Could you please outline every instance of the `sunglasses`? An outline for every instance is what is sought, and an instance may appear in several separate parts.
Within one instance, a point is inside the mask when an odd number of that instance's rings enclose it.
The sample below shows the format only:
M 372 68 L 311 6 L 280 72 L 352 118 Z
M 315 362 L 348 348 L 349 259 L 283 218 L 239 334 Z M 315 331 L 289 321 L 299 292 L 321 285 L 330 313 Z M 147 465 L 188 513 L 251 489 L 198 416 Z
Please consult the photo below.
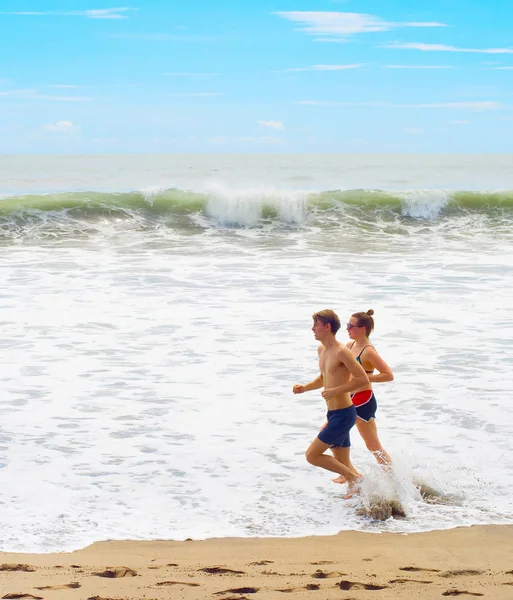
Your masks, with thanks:
M 362 326 L 359 326 L 348 323 L 346 325 L 347 330 L 351 330 L 353 328 L 358 328 Z

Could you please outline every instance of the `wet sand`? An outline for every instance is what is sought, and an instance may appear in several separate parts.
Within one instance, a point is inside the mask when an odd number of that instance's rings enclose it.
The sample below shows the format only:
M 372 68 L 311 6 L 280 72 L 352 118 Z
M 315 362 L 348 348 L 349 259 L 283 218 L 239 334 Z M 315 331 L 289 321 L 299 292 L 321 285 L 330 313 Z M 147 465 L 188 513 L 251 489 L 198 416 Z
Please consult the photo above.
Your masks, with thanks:
M 470 598 L 479 597 L 509 600 L 513 599 L 513 526 L 476 526 L 465 528 L 405 535 L 343 532 L 333 537 L 216 539 L 200 541 L 116 541 L 100 542 L 73 553 L 35 554 L 0 553 L 0 598 L 31 598 L 77 600 L 146 600 L 218 598 L 222 600 L 296 598 L 343 599 L 368 598 L 401 600 L 452 597 Z

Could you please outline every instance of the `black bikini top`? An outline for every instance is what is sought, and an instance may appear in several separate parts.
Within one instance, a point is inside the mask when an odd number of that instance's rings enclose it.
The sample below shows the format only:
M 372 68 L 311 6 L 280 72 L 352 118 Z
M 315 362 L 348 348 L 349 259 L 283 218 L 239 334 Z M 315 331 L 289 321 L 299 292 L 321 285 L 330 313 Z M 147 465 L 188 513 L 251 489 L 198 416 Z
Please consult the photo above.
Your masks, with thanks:
M 360 353 L 356 358 L 357 362 L 361 365 L 361 358 L 360 358 L 364 351 L 367 347 L 374 347 L 370 344 L 368 345 L 367 345 L 362 349 Z M 364 371 L 368 374 L 372 374 L 374 371 L 374 369 L 370 370 L 372 371 Z M 353 343 L 350 348 L 350 349 L 354 346 L 355 342 L 354 340 Z

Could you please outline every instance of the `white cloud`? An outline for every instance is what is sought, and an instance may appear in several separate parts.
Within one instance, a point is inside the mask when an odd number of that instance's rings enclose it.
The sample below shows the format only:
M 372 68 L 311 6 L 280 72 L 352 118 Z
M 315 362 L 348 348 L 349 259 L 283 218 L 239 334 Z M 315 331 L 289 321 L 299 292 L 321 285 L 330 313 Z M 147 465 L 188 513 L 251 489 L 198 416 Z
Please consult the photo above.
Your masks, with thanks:
M 513 48 L 486 48 L 482 49 L 466 48 L 460 48 L 450 45 L 418 43 L 405 43 L 393 42 L 395 43 L 388 44 L 382 47 L 397 49 L 407 49 L 431 52 L 449 52 L 472 53 L 497 54 L 513 54 Z
M 374 15 L 344 12 L 286 11 L 272 13 L 281 17 L 299 24 L 305 33 L 317 35 L 339 35 L 346 36 L 360 33 L 386 31 L 397 28 L 410 27 L 441 27 L 446 25 L 438 22 L 388 22 Z
M 76 85 L 72 84 L 50 84 L 45 87 L 47 87 L 59 89 L 86 89 L 87 86 Z
M 29 97 L 34 95 L 35 94 L 35 90 L 31 89 L 17 89 L 13 90 L 8 90 L 0 91 L 0 97 L 14 96 Z
M 363 64 L 356 64 L 334 65 L 314 65 L 306 67 L 301 67 L 295 68 L 285 69 L 286 72 L 313 71 L 337 71 L 362 68 L 361 67 L 365 65 Z
M 72 123 L 71 121 L 57 121 L 56 123 L 46 124 L 42 126 L 43 130 L 48 132 L 69 135 L 78 132 L 80 128 Z
M 124 13 L 138 9 L 136 9 L 125 7 L 119 8 L 96 9 L 77 11 L 14 11 L 10 12 L 4 11 L 0 12 L 0 14 L 6 15 L 29 16 L 80 16 L 92 19 L 126 19 L 127 15 Z
M 40 100 L 47 100 L 59 102 L 86 102 L 92 100 L 88 97 L 78 96 L 58 96 L 46 95 L 38 93 L 37 90 L 31 89 L 16 89 L 12 90 L 0 91 L 0 97 L 6 97 L 10 96 Z
M 442 66 L 420 65 L 386 65 L 386 68 L 391 69 L 452 69 L 455 67 L 451 66 Z
M 35 94 L 33 97 L 36 99 L 52 101 L 59 102 L 89 102 L 92 98 L 81 96 L 55 96 L 49 95 Z
M 280 144 L 284 142 L 281 138 L 273 136 L 261 136 L 259 137 L 241 137 L 238 141 L 251 143 L 256 144 Z
M 495 67 L 491 70 L 513 70 L 513 66 L 504 66 L 502 67 Z
M 333 37 L 335 38 L 314 38 L 313 41 L 315 42 L 336 43 L 347 43 L 349 40 L 346 38 L 339 38 Z
M 373 102 L 360 102 L 352 103 L 348 102 L 326 101 L 304 100 L 297 103 L 303 105 L 326 106 L 352 106 L 369 107 L 392 108 L 427 108 L 458 109 L 484 111 L 497 110 L 503 107 L 497 102 L 490 101 L 472 102 L 457 102 L 435 103 L 404 104 L 400 104 Z
M 279 130 L 283 130 L 285 129 L 283 123 L 279 121 L 268 121 L 260 120 L 256 122 L 259 124 L 259 125 L 273 129 Z
M 122 8 L 98 9 L 87 10 L 83 11 L 76 11 L 77 16 L 86 16 L 93 19 L 122 19 L 127 18 L 126 15 L 122 14 L 135 9 L 124 7 Z

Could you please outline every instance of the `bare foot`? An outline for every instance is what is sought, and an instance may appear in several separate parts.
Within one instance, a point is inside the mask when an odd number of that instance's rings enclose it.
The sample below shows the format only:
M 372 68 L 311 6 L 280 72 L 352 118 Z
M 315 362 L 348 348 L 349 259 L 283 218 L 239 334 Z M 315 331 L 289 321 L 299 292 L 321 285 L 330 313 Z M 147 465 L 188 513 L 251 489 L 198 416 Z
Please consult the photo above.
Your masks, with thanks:
M 343 484 L 347 483 L 347 479 L 342 475 L 339 475 L 339 476 L 333 479 L 332 481 L 335 483 L 339 484 Z M 360 481 L 363 477 L 359 472 L 357 475 Z
M 345 500 L 352 498 L 355 494 L 358 494 L 361 488 L 361 483 L 363 479 L 363 477 L 361 477 L 356 479 L 349 483 L 346 495 L 344 497 Z
M 344 476 L 340 475 L 339 476 L 333 479 L 332 481 L 335 483 L 339 484 L 343 484 L 347 483 L 347 479 Z

